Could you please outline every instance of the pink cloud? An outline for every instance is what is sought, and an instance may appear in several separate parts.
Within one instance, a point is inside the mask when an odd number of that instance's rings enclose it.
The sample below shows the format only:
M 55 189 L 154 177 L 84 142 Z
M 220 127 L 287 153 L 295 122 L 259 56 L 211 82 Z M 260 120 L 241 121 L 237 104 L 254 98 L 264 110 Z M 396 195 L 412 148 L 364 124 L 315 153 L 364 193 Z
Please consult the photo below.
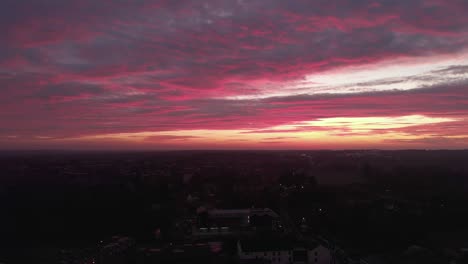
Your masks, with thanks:
M 5 33 L 0 38 L 0 135 L 18 135 L 29 138 L 42 134 L 59 138 L 107 133 L 204 129 L 244 129 L 256 131 L 268 131 L 274 126 L 331 117 L 397 116 L 418 114 L 431 116 L 468 117 L 467 82 L 403 91 L 329 95 L 294 94 L 267 98 L 230 100 L 226 97 L 249 96 L 286 91 L 290 83 L 301 80 L 308 75 L 360 65 L 369 65 L 398 58 L 424 58 L 439 55 L 455 56 L 468 48 L 467 5 L 464 1 L 362 1 L 342 0 L 335 2 L 293 1 L 203 1 L 67 1 L 52 0 L 47 2 L 6 0 L 0 12 L 0 28 Z M 465 120 L 444 129 L 442 125 L 405 129 L 400 132 L 423 133 L 456 136 L 466 132 Z M 434 78 L 443 74 L 432 73 Z

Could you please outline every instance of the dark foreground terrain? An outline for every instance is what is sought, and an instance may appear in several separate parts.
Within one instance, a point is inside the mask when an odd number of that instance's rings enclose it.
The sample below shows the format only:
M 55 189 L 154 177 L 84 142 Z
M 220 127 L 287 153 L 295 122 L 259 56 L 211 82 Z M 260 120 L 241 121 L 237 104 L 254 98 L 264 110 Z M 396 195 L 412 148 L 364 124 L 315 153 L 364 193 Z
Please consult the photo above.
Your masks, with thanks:
M 331 253 L 325 263 L 468 263 L 468 151 L 370 151 L 230 151 L 142 152 L 117 153 L 113 152 L 5 152 L 0 154 L 0 263 L 255 263 L 246 261 L 238 251 L 238 245 L 245 239 L 277 238 L 269 241 L 292 241 L 290 245 L 280 245 L 287 248 L 297 244 L 314 241 Z M 248 216 L 248 224 L 214 222 L 214 212 L 236 213 L 241 219 L 246 209 L 252 214 L 255 208 L 268 208 L 273 218 L 256 218 L 255 222 Z M 278 258 L 268 258 L 257 258 L 256 263 L 286 263 Z M 300 263 L 299 253 L 295 254 L 288 263 Z M 196 233 L 209 232 L 216 226 L 216 235 Z M 229 228 L 229 234 L 222 233 L 221 227 Z

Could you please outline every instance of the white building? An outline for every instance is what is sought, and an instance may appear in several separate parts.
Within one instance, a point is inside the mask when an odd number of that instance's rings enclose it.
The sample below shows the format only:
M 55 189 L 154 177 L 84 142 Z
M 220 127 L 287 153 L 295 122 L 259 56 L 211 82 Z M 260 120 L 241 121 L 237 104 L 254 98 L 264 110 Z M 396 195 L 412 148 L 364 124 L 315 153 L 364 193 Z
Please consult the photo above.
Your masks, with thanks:
M 239 240 L 237 246 L 238 255 L 241 262 L 253 260 L 266 260 L 273 264 L 331 264 L 332 260 L 330 252 L 327 248 L 317 243 L 298 243 L 290 240 L 279 238 L 271 238 L 269 239 L 259 239 Z
M 204 225 L 200 224 L 194 225 L 192 227 L 192 235 L 201 237 L 225 235 L 238 234 L 246 234 L 254 232 L 258 229 L 266 229 L 273 230 L 277 228 L 280 224 L 279 216 L 272 210 L 268 208 L 251 208 L 249 209 L 240 209 L 220 210 L 216 209 L 207 211 Z

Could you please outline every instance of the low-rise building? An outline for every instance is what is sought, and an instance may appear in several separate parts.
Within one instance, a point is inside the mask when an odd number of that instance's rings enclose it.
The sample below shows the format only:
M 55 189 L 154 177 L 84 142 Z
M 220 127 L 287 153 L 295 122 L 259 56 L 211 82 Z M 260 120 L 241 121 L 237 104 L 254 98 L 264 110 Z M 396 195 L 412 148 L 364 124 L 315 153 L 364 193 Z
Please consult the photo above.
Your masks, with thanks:
M 238 256 L 241 262 L 242 263 L 254 260 L 266 260 L 273 264 L 331 264 L 332 260 L 330 252 L 327 248 L 315 242 L 300 242 L 280 237 L 270 237 L 268 238 L 252 238 L 239 240 L 237 246 Z
M 113 264 L 124 264 L 129 263 L 132 256 L 132 250 L 135 246 L 135 242 L 132 238 L 115 236 L 110 242 L 102 246 L 100 252 L 99 263 L 106 264 L 106 263 Z
M 214 209 L 199 214 L 197 224 L 193 226 L 192 235 L 197 236 L 212 236 L 238 234 L 243 234 L 262 229 L 267 230 L 275 230 L 280 224 L 279 216 L 273 210 L 266 208 L 253 208 L 251 209 L 244 209 L 222 210 Z

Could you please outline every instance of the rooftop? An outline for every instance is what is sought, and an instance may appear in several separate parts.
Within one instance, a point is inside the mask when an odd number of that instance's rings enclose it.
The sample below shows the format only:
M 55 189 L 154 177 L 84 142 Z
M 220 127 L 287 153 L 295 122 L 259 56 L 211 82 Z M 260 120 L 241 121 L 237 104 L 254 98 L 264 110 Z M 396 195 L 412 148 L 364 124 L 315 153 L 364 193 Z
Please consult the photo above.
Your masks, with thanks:
M 318 242 L 311 241 L 298 241 L 294 238 L 278 236 L 271 236 L 266 237 L 254 237 L 240 240 L 239 243 L 243 252 L 254 252 L 277 251 L 286 251 L 293 250 L 301 248 L 309 249 L 313 249 L 319 246 Z

